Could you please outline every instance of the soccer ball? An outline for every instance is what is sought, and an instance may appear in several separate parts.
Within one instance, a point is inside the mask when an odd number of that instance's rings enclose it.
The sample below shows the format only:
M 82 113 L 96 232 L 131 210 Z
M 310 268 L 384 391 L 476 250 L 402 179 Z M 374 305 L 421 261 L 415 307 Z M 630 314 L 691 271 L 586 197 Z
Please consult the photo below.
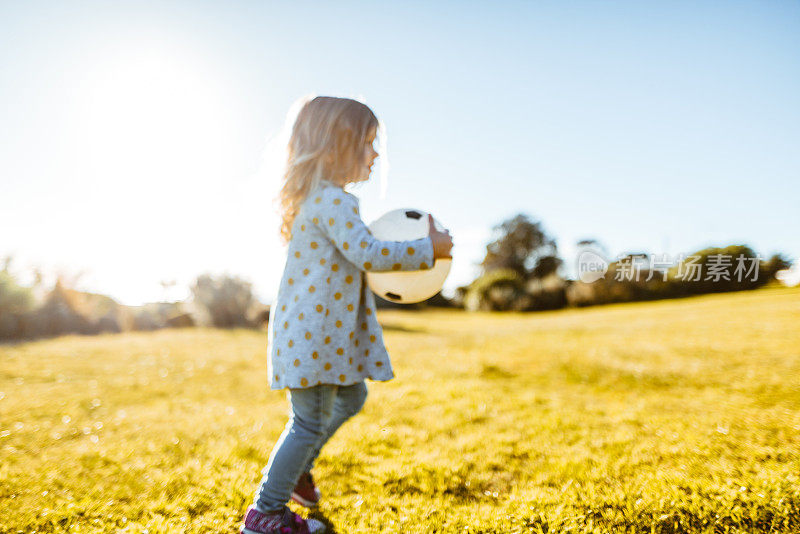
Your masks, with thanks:
M 444 281 L 449 273 L 452 260 L 439 258 L 435 260 L 433 268 L 413 271 L 366 272 L 367 286 L 377 295 L 386 300 L 403 304 L 409 304 L 423 301 L 433 296 L 441 290 Z M 418 209 L 397 209 L 388 212 L 368 225 L 370 231 L 376 239 L 387 241 L 403 241 L 420 239 L 428 236 L 429 230 L 428 213 Z M 433 217 L 434 227 L 440 231 L 445 231 L 444 227 Z

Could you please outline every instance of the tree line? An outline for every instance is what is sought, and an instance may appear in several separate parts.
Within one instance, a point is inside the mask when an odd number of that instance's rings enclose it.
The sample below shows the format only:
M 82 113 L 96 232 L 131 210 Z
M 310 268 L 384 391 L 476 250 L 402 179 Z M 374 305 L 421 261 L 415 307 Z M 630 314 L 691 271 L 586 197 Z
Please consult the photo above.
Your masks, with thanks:
M 378 307 L 416 310 L 432 307 L 460 308 L 469 311 L 535 311 L 623 302 L 676 298 L 700 294 L 754 289 L 773 282 L 778 272 L 790 267 L 790 260 L 780 253 L 763 260 L 749 246 L 740 244 L 708 248 L 683 255 L 676 261 L 655 261 L 656 257 L 646 253 L 625 254 L 611 261 L 602 244 L 596 239 L 583 239 L 577 243 L 582 261 L 577 267 L 586 269 L 575 279 L 568 276 L 555 239 L 547 234 L 542 223 L 520 213 L 495 226 L 492 240 L 487 245 L 479 276 L 469 284 L 457 288 L 454 298 L 447 298 L 441 292 L 421 303 L 401 305 L 374 296 Z M 68 334 L 90 334 L 198 326 L 263 328 L 269 320 L 269 306 L 258 302 L 248 281 L 237 276 L 202 274 L 191 285 L 191 297 L 185 301 L 148 303 L 142 306 L 124 306 L 108 296 L 76 290 L 62 277 L 50 288 L 43 287 L 41 275 L 29 286 L 21 284 L 11 272 L 12 258 L 7 257 L 0 270 L 0 340 L 30 339 Z

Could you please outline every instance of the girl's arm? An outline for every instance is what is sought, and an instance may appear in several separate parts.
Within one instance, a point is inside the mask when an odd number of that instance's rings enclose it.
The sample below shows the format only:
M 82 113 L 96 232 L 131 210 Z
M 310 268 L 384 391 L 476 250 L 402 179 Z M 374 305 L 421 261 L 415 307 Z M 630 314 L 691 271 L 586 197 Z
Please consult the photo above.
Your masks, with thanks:
M 434 250 L 432 240 L 429 236 L 415 240 L 403 241 L 383 241 L 375 238 L 360 217 L 356 197 L 344 191 L 333 188 L 327 188 L 311 197 L 307 205 L 311 207 L 308 218 L 340 251 L 347 259 L 361 270 L 373 272 L 396 271 L 406 271 L 430 269 L 434 267 Z

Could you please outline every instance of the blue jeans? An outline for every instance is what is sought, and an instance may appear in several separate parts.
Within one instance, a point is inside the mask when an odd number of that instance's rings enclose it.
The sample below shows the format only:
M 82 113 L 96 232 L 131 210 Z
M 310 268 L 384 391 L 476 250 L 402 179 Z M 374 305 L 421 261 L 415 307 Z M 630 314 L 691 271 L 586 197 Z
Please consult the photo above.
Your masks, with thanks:
M 289 389 L 291 411 L 290 418 L 272 451 L 267 465 L 262 471 L 263 477 L 253 502 L 254 506 L 263 512 L 279 511 L 288 501 L 301 474 L 310 471 L 322 447 L 343 423 L 362 409 L 367 396 L 367 386 L 363 381 L 350 386 L 341 386 L 325 384 L 303 389 Z

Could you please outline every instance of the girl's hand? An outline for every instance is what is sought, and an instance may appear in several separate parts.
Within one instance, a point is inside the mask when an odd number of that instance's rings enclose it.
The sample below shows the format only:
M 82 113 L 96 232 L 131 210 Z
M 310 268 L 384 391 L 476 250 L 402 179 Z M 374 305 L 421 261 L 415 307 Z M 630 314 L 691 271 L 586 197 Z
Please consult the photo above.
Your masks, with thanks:
M 432 215 L 429 213 L 429 236 L 433 242 L 434 260 L 439 258 L 448 259 L 452 259 L 451 250 L 453 244 L 452 239 L 449 233 L 449 229 L 444 232 L 439 232 L 435 227 Z

